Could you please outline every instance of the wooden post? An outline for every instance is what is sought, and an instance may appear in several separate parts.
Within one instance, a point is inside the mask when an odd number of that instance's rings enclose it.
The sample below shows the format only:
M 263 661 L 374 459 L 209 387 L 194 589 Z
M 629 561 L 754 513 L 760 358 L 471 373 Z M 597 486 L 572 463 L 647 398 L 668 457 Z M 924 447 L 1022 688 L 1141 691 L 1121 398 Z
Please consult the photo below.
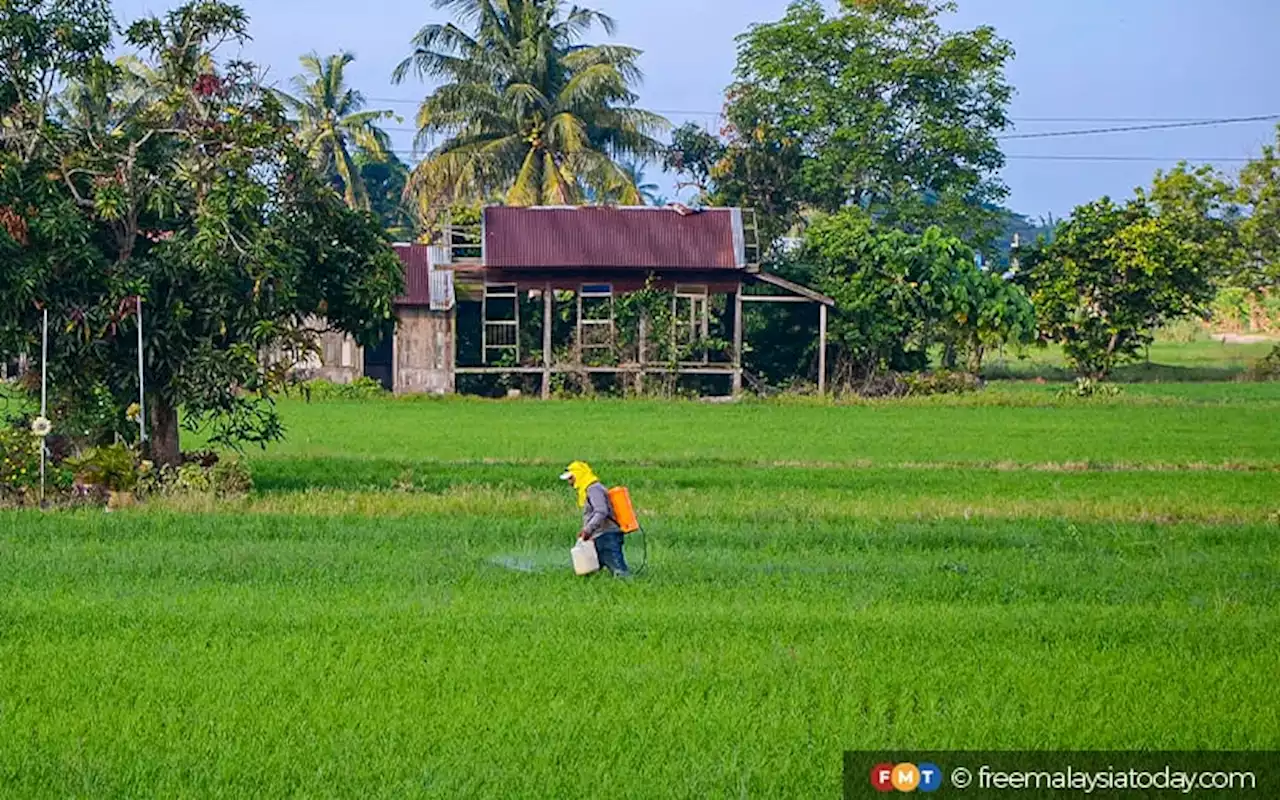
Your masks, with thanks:
M 544 293 L 543 370 L 542 377 L 542 399 L 550 399 L 551 393 L 552 340 L 553 310 L 553 296 L 550 282 L 545 284 Z
M 457 312 L 458 306 L 456 300 L 449 312 L 449 348 L 448 353 L 449 373 L 448 377 L 449 387 L 449 393 L 456 393 L 457 389 Z
M 734 295 L 734 360 L 733 393 L 736 397 L 742 393 L 743 373 L 743 347 L 744 327 L 743 312 L 744 306 L 742 298 L 742 286 L 740 285 Z
M 820 330 L 819 353 L 819 369 L 818 384 L 820 394 L 825 394 L 826 390 L 827 374 L 827 342 L 828 310 L 826 304 L 820 304 Z
M 642 395 L 644 391 L 644 385 L 646 358 L 649 318 L 646 310 L 642 310 L 640 316 L 638 324 L 638 348 L 637 357 L 638 369 L 635 386 L 637 395 Z

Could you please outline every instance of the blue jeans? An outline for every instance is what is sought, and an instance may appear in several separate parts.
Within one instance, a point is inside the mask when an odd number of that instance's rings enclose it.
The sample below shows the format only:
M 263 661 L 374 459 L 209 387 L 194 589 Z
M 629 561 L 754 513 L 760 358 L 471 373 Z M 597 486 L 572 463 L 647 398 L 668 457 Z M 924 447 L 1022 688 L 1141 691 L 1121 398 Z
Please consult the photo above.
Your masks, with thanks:
M 630 575 L 623 553 L 623 534 L 619 532 L 600 534 L 594 541 L 600 564 L 616 576 L 626 576 Z

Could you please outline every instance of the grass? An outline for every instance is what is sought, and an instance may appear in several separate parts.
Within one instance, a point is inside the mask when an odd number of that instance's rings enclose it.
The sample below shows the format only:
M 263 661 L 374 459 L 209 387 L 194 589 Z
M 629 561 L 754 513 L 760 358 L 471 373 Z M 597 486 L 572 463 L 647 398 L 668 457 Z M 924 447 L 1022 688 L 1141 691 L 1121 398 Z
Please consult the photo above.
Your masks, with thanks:
M 558 563 L 565 532 L 555 519 L 301 517 L 156 514 L 17 518 L 3 534 L 5 584 L 0 785 L 16 796 L 280 795 L 591 797 L 611 785 L 610 796 L 834 796 L 842 748 L 917 747 L 1263 747 L 1279 736 L 1274 662 L 1280 575 L 1274 527 L 1006 521 L 873 523 L 848 520 L 752 526 L 691 519 L 655 540 L 652 574 L 630 585 L 574 580 Z
M 919 403 L 877 402 L 858 406 L 746 404 L 728 407 L 692 403 L 602 401 L 578 402 L 420 400 L 382 403 L 366 424 L 352 424 L 370 408 L 359 403 L 282 404 L 291 432 L 288 441 L 267 454 L 271 459 L 389 459 L 412 462 L 473 462 L 488 459 L 560 466 L 576 458 L 619 464 L 756 464 L 889 465 L 915 463 L 962 465 L 1088 462 L 1107 464 L 1243 464 L 1272 467 L 1280 463 L 1280 384 L 1265 384 L 1245 402 L 1224 402 L 1210 394 L 1199 396 L 1143 394 L 1114 401 L 1060 401 L 1037 386 L 957 399 L 925 398 Z
M 1225 341 L 1202 332 L 1193 341 L 1177 341 L 1167 338 L 1157 338 L 1141 361 L 1119 366 L 1111 379 L 1123 383 L 1152 382 L 1199 382 L 1232 380 L 1244 375 L 1255 362 L 1272 351 L 1280 340 L 1239 342 Z M 1072 374 L 1059 346 L 1052 345 L 1046 348 L 1030 348 L 1021 353 L 1009 352 L 1005 358 L 989 358 L 983 372 L 994 378 L 1024 378 L 1040 377 L 1050 380 L 1069 380 Z
M 1130 385 L 1119 399 L 1060 401 L 1053 386 L 998 385 L 976 396 L 848 405 L 392 400 L 281 404 L 291 440 L 252 457 L 258 491 L 244 500 L 176 499 L 124 514 L 4 512 L 0 531 L 0 797 L 250 796 L 471 797 L 838 797 L 843 749 L 1048 748 L 1274 749 L 1280 741 L 1280 644 L 1280 384 Z M 566 562 L 578 512 L 555 474 L 573 457 L 588 457 L 608 481 L 631 487 L 649 535 L 649 571 L 631 583 L 573 577 Z

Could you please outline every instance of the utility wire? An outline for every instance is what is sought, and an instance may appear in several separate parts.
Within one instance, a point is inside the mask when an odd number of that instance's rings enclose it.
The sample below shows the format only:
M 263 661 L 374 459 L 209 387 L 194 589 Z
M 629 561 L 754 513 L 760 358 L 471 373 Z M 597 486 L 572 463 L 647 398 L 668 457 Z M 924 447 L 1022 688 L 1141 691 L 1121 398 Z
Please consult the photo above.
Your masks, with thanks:
M 1054 136 L 1069 136 L 1185 127 L 1212 126 L 1240 123 L 1280 120 L 1280 114 L 1212 118 L 1202 117 L 1110 117 L 1106 116 L 1090 117 L 1009 117 L 1011 122 L 1058 123 L 1125 123 L 1126 126 L 1079 130 L 1006 135 L 1000 138 L 1032 138 Z M 704 116 L 716 118 L 723 116 L 724 111 L 693 110 L 651 109 L 654 113 L 678 116 Z M 421 99 L 369 97 L 365 101 L 373 103 L 420 105 Z
M 1117 155 L 1073 155 L 1005 154 L 1005 160 L 1033 160 L 1079 162 L 1144 162 L 1175 163 L 1181 161 L 1192 163 L 1247 163 L 1255 159 L 1241 157 L 1221 156 L 1223 157 L 1149 156 Z M 394 149 L 389 151 L 397 155 L 415 156 L 419 154 L 410 149 Z
M 1213 162 L 1224 163 L 1248 163 L 1254 159 L 1242 157 L 1215 157 L 1205 158 L 1113 155 L 1044 155 L 1022 154 L 1006 154 L 1005 158 L 1011 160 L 1035 160 L 1092 162 L 1168 162 L 1185 161 L 1193 163 L 1209 163 Z
M 1007 134 L 996 137 L 1001 140 L 1050 138 L 1131 132 L 1217 126 L 1242 123 L 1280 120 L 1280 115 L 1273 114 L 1248 117 L 1238 117 L 1193 121 L 1163 123 L 1075 130 L 1013 134 Z

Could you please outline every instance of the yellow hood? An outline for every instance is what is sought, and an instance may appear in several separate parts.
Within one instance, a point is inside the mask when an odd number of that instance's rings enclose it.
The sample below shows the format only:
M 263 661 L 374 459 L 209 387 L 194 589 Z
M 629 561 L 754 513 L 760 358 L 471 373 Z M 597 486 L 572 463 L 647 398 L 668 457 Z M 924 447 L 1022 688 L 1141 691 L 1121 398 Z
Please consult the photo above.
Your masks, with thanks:
M 587 496 L 587 489 L 593 484 L 600 481 L 587 462 L 575 461 L 569 465 L 566 471 L 560 476 L 562 480 L 569 480 L 577 492 L 578 507 L 585 507 Z

